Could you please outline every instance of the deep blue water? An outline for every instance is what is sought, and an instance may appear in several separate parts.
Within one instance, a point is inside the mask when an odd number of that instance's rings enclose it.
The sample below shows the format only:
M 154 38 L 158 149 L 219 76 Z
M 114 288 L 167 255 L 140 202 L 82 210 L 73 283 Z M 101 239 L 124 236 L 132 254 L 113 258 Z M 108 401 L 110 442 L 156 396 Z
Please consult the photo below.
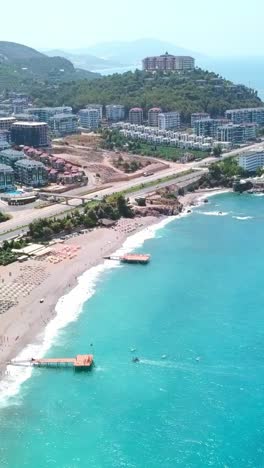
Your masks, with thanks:
M 172 222 L 161 230 L 139 250 L 151 253 L 153 261 L 147 266 L 125 266 L 105 272 L 100 279 L 95 295 L 85 304 L 79 319 L 66 328 L 48 354 L 54 357 L 89 352 L 92 342 L 96 365 L 93 372 L 77 374 L 70 370 L 35 369 L 32 377 L 23 384 L 17 404 L 0 409 L 0 467 L 21 467 L 40 468 L 49 466 L 103 468 L 114 467 L 145 468 L 164 467 L 260 468 L 264 466 L 264 344 L 264 287 L 264 197 L 228 194 L 211 198 L 209 204 L 196 209 L 192 215 Z M 131 348 L 136 348 L 141 361 L 137 364 L 132 363 Z M 224 212 L 222 216 L 215 215 L 220 211 Z

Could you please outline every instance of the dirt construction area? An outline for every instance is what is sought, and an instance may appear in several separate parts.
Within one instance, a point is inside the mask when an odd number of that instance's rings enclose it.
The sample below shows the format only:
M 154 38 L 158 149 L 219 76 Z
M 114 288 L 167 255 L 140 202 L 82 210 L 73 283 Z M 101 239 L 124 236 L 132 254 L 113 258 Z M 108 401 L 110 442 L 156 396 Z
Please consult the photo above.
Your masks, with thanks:
M 80 166 L 86 173 L 89 179 L 89 186 L 93 185 L 95 186 L 111 182 L 126 181 L 140 176 L 147 172 L 150 173 L 155 173 L 170 167 L 171 164 L 153 158 L 127 154 L 129 153 L 118 152 L 105 150 L 101 148 L 101 137 L 97 134 L 90 133 L 88 134 L 81 134 L 69 136 L 62 139 L 54 140 L 53 143 L 52 153 L 62 158 L 66 159 L 73 164 Z

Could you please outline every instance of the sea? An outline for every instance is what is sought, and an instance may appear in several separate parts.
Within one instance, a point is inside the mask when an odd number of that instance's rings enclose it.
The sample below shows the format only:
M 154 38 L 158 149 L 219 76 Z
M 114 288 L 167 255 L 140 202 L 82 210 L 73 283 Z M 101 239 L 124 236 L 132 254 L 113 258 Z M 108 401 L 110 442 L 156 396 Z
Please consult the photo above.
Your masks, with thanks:
M 78 285 L 57 303 L 57 318 L 48 325 L 44 335 L 22 352 L 18 359 L 28 356 L 64 357 L 93 352 L 96 365 L 91 372 L 76 373 L 71 369 L 32 369 L 28 367 L 9 368 L 10 373 L 0 385 L 0 467 L 19 468 L 25 467 L 96 468 L 206 468 L 262 468 L 264 464 L 264 307 L 264 241 L 264 196 L 228 193 L 209 198 L 209 204 L 202 203 L 189 214 L 163 220 L 128 239 L 120 250 L 151 253 L 150 265 L 120 265 L 109 261 L 86 272 L 79 278 Z M 139 362 L 132 362 L 138 356 Z

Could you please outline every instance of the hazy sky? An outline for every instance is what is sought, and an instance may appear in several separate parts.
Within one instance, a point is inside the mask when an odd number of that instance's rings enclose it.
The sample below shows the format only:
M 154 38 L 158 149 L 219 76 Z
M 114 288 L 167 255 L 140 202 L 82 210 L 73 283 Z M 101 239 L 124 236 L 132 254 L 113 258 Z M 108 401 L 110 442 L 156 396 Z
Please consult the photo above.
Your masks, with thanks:
M 74 48 L 85 47 L 95 43 L 116 40 L 131 40 L 148 37 L 170 41 L 179 46 L 207 54 L 228 55 L 264 55 L 264 30 L 263 26 L 264 4 L 263 0 L 222 0 L 218 1 L 210 0 L 76 0 L 46 0 L 42 2 L 35 0 L 12 0 L 1 5 L 1 22 L 0 39 L 22 43 L 37 48 Z

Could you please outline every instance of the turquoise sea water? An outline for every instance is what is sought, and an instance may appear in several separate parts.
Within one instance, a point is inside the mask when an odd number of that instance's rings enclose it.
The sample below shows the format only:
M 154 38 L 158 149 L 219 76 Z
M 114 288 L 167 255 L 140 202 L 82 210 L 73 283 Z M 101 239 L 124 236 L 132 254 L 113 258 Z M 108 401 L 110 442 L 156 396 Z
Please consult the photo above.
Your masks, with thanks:
M 264 466 L 264 290 L 264 197 L 228 194 L 211 198 L 210 203 L 196 209 L 193 215 L 169 223 L 138 250 L 152 253 L 151 265 L 145 266 L 123 266 L 103 273 L 97 286 L 96 292 L 84 305 L 82 314 L 59 334 L 57 344 L 48 351 L 48 356 L 71 356 L 93 350 L 97 367 L 90 373 L 75 373 L 71 370 L 35 369 L 31 378 L 22 385 L 19 395 L 11 400 L 10 405 L 0 409 L 0 467 L 19 467 L 42 468 L 51 466 L 72 468 L 79 467 L 100 468 L 117 467 L 142 468 L 203 467 L 243 468 Z M 142 360 L 137 364 L 132 363 L 131 347 Z M 220 210 L 224 215 L 216 216 Z

